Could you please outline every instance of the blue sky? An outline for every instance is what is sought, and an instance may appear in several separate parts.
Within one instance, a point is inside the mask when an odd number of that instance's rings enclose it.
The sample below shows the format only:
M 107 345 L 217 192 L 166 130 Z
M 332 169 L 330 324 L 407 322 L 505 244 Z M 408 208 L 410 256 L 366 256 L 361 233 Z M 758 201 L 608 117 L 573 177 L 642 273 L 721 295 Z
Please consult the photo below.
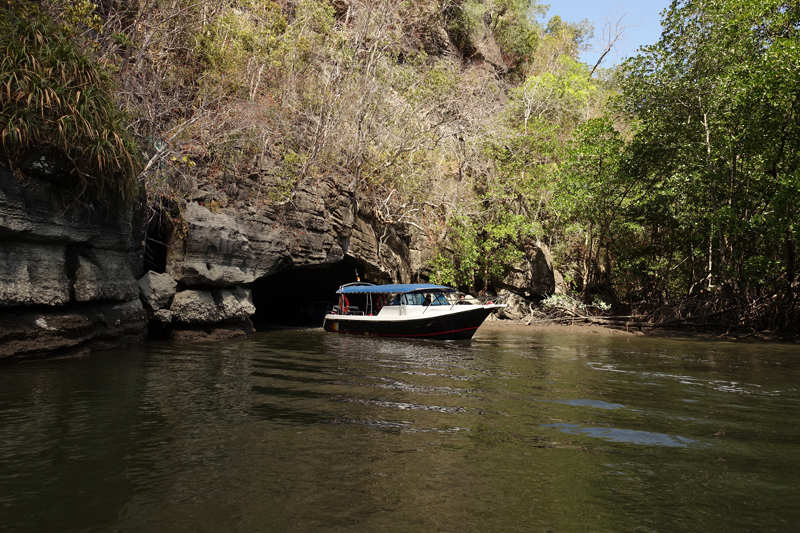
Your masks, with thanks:
M 544 23 L 552 16 L 559 15 L 564 21 L 575 22 L 587 19 L 595 25 L 595 42 L 602 34 L 602 28 L 607 16 L 619 18 L 621 14 L 626 14 L 622 22 L 629 26 L 625 31 L 625 41 L 617 44 L 616 51 L 607 56 L 602 66 L 607 67 L 618 64 L 626 57 L 633 55 L 639 46 L 653 44 L 661 37 L 660 14 L 669 4 L 670 0 L 539 0 L 539 4 L 550 4 Z M 581 60 L 593 66 L 599 57 L 599 51 L 591 51 L 581 54 Z M 601 46 L 594 42 L 596 49 Z

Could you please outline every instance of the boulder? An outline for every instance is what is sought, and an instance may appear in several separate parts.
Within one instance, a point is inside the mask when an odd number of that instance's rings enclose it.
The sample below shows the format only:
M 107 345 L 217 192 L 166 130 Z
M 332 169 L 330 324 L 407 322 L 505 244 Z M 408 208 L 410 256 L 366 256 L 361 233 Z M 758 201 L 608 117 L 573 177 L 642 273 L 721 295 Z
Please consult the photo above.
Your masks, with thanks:
M 520 320 L 529 317 L 531 313 L 531 307 L 535 303 L 509 291 L 504 289 L 497 292 L 501 302 L 507 305 L 507 307 L 497 310 L 496 315 L 499 318 L 515 320 Z
M 149 270 L 138 282 L 141 297 L 147 309 L 155 313 L 167 307 L 176 291 L 177 283 L 172 277 L 165 273 L 157 273 Z M 162 316 L 167 316 L 162 313 Z
M 255 313 L 255 308 L 252 303 L 252 296 L 250 290 L 245 288 L 235 288 L 230 290 L 224 289 L 207 291 L 203 290 L 187 290 L 176 293 L 171 304 L 172 320 L 190 324 L 211 324 L 233 320 L 243 320 Z
M 555 280 L 551 253 L 545 245 L 529 245 L 525 258 L 510 267 L 502 278 L 492 280 L 492 285 L 499 290 L 504 289 L 528 299 L 543 299 L 553 294 L 555 290 Z

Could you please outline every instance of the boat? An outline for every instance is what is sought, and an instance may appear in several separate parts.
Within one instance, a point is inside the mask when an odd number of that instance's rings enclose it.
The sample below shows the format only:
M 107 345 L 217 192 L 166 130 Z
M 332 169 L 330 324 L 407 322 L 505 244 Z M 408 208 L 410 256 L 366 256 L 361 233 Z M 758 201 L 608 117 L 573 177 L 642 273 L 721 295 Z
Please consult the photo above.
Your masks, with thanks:
M 399 337 L 447 340 L 470 339 L 481 324 L 495 310 L 507 306 L 492 300 L 481 301 L 461 294 L 450 287 L 432 284 L 386 284 L 378 285 L 361 282 L 342 285 L 337 292 L 339 296 L 338 304 L 324 317 L 323 328 L 329 332 L 388 337 Z

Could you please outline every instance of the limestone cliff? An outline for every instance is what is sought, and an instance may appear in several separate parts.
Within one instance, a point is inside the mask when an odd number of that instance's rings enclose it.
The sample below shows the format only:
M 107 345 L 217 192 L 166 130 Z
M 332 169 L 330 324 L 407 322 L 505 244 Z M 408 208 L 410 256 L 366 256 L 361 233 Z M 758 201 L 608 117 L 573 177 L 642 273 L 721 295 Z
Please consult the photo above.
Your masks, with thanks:
M 66 356 L 143 342 L 149 332 L 177 339 L 220 339 L 252 333 L 254 318 L 266 309 L 273 312 L 263 320 L 279 319 L 281 314 L 300 313 L 331 297 L 338 284 L 361 278 L 375 283 L 428 281 L 430 259 L 447 240 L 440 227 L 407 217 L 399 203 L 396 213 L 385 213 L 364 180 L 343 170 L 316 169 L 313 175 L 296 176 L 282 167 L 280 157 L 270 158 L 266 142 L 260 157 L 226 166 L 191 151 L 190 142 L 177 149 L 156 138 L 151 148 L 158 151 L 147 167 L 170 185 L 140 203 L 122 210 L 78 200 L 67 194 L 72 162 L 59 159 L 57 153 L 42 149 L 15 174 L 0 161 L 0 362 L 43 356 Z M 426 54 L 456 63 L 467 62 L 492 72 L 504 72 L 508 68 L 485 18 L 476 25 L 470 38 L 456 46 L 441 17 L 433 17 L 419 29 Z M 493 286 L 527 298 L 539 298 L 553 286 L 553 268 L 546 250 L 533 247 L 524 261 L 513 267 L 503 279 L 493 280 Z M 173 161 L 185 162 L 194 158 L 200 163 L 171 174 L 157 162 Z
M 289 201 L 264 203 L 256 207 L 245 202 L 229 202 L 226 193 L 216 194 L 211 209 L 197 201 L 185 201 L 175 206 L 173 229 L 168 236 L 164 265 L 154 265 L 160 272 L 148 272 L 140 282 L 147 311 L 151 320 L 174 338 L 201 338 L 230 337 L 236 329 L 241 335 L 253 330 L 249 318 L 258 311 L 253 302 L 253 287 L 261 287 L 279 273 L 301 271 L 310 278 L 331 277 L 331 270 L 344 263 L 351 265 L 363 278 L 375 282 L 408 282 L 423 275 L 427 261 L 414 263 L 411 259 L 430 256 L 432 249 L 425 239 L 413 239 L 411 233 L 397 233 L 405 229 L 381 223 L 368 209 L 360 208 L 354 193 L 345 189 L 333 177 L 301 180 Z M 332 298 L 336 285 L 331 281 L 325 292 L 315 296 L 316 301 Z M 234 178 L 232 182 L 242 189 L 252 180 Z M 295 295 L 288 295 L 286 306 L 301 303 Z M 200 197 L 200 189 L 193 189 L 186 196 Z M 352 272 L 350 281 L 355 281 L 356 272 Z M 412 273 L 411 264 L 419 267 Z
M 427 264 L 436 243 L 412 226 L 387 224 L 334 178 L 307 179 L 299 183 L 289 202 L 263 204 L 260 209 L 232 202 L 230 207 L 207 207 L 196 201 L 184 201 L 174 207 L 176 219 L 166 238 L 165 259 L 160 272 L 142 272 L 145 231 L 141 213 L 132 208 L 112 216 L 92 206 L 65 205 L 49 182 L 27 178 L 23 183 L 0 165 L 0 266 L 0 315 L 4 323 L 0 333 L 0 351 L 3 361 L 47 355 L 61 356 L 143 342 L 149 319 L 151 330 L 165 332 L 175 339 L 217 339 L 245 335 L 254 330 L 250 319 L 258 310 L 252 290 L 288 271 L 300 272 L 303 283 L 319 283 L 321 277 L 333 275 L 326 269 L 351 264 L 363 278 L 376 283 L 427 280 Z M 546 249 L 538 248 L 492 285 L 523 297 L 536 298 L 553 291 L 553 268 Z M 318 294 L 324 300 L 333 294 Z
M 13 175 L 6 163 L 0 161 L 0 325 L 0 361 L 54 354 L 69 355 L 94 349 L 114 347 L 142 341 L 146 327 L 146 316 L 139 299 L 136 279 L 141 273 L 143 223 L 140 211 L 133 207 L 113 213 L 99 206 L 78 204 L 59 193 L 57 179 L 48 180 Z

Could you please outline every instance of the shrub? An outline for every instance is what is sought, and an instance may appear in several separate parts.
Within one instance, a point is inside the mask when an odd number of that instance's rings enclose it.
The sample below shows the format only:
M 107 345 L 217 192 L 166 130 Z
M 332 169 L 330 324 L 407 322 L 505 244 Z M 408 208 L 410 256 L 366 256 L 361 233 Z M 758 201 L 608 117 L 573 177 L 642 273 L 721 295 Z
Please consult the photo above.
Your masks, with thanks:
M 115 86 L 109 69 L 71 39 L 67 25 L 60 26 L 35 2 L 18 1 L 0 12 L 0 49 L 6 51 L 0 62 L 0 143 L 13 164 L 32 146 L 54 147 L 63 152 L 73 163 L 78 186 L 78 195 L 88 200 L 95 199 L 118 204 L 131 200 L 136 194 L 136 177 L 140 164 L 135 142 L 125 128 L 124 117 L 117 108 L 114 99 Z

